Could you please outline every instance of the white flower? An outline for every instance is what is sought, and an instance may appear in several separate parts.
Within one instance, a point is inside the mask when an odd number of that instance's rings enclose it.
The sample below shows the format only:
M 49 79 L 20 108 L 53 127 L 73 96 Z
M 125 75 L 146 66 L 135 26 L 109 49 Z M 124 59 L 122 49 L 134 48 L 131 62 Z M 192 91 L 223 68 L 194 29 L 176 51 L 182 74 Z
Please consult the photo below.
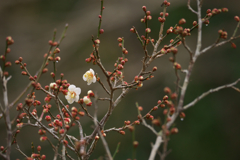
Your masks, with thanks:
M 83 97 L 83 101 L 87 106 L 91 106 L 92 104 L 91 100 L 89 96 L 85 96 Z
M 83 101 L 85 104 L 89 104 L 91 101 L 91 99 L 87 96 L 85 96 L 83 97 Z
M 68 88 L 68 92 L 66 96 L 65 97 L 67 100 L 69 104 L 71 104 L 75 101 L 76 102 L 78 102 L 80 93 L 81 93 L 81 89 L 80 88 L 75 86 L 76 85 L 70 85 Z
M 96 82 L 96 78 L 94 74 L 95 74 L 93 70 L 90 68 L 90 70 L 86 72 L 83 76 L 83 80 L 86 81 L 87 81 L 87 85 L 91 85 L 89 84 L 94 83 Z

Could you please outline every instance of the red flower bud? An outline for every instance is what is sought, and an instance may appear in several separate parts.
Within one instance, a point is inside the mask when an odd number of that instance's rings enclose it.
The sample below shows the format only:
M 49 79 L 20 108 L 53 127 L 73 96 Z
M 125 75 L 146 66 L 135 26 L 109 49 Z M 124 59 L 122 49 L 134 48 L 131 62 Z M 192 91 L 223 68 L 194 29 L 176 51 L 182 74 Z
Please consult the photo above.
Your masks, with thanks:
M 100 34 L 103 34 L 104 32 L 103 28 L 102 30 L 101 28 L 99 31 Z
M 151 31 L 151 29 L 150 28 L 147 28 L 146 27 L 145 32 L 150 33 Z
M 238 23 L 240 20 L 238 16 L 235 16 L 234 18 Z
M 142 6 L 143 11 L 146 12 L 146 6 Z
M 231 47 L 235 49 L 236 48 L 236 44 L 232 42 L 231 43 Z

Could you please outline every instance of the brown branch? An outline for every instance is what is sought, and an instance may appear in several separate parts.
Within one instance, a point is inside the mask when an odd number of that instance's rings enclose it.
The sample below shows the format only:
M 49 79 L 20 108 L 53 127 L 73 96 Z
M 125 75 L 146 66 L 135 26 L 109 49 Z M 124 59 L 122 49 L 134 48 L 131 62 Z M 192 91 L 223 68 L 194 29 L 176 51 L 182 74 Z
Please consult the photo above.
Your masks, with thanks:
M 185 48 L 189 53 L 190 55 L 190 60 L 193 61 L 193 52 L 190 47 L 186 44 L 185 38 L 182 38 L 182 43 Z
M 102 84 L 101 80 L 98 81 L 99 83 L 107 93 L 109 96 L 110 94 L 110 93 L 103 83 Z
M 29 157 L 25 154 L 24 154 L 23 150 L 22 152 L 18 144 L 16 144 L 16 150 L 20 152 L 25 158 L 27 158 Z
M 104 147 L 106 153 L 109 160 L 113 160 L 110 150 L 108 146 L 108 144 L 101 132 L 99 129 L 98 134 L 99 135 Z M 95 104 L 94 119 L 94 123 L 96 127 L 98 126 L 97 113 L 98 110 L 97 99 L 95 99 Z
M 225 85 L 217 87 L 218 88 L 210 89 L 209 91 L 205 92 L 190 103 L 184 106 L 183 108 L 184 110 L 188 109 L 188 108 L 193 106 L 199 101 L 211 93 L 213 93 L 223 89 L 232 87 L 237 84 L 240 80 L 240 77 L 239 79 L 232 83 Z
M 233 37 L 230 38 L 230 39 L 223 41 L 219 43 L 215 43 L 205 48 L 201 51 L 199 55 L 200 55 L 206 52 L 215 47 L 217 47 L 222 46 L 222 45 L 227 43 L 235 39 L 240 38 L 240 34 L 239 36 Z

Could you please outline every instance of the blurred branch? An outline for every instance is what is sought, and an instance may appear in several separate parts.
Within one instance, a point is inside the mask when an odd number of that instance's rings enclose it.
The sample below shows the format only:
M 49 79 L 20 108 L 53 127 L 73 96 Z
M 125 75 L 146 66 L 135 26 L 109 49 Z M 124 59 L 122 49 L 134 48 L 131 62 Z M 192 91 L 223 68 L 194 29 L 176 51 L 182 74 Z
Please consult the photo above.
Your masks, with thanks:
M 217 47 L 222 46 L 222 45 L 227 43 L 235 39 L 240 38 L 240 35 L 236 37 L 231 37 L 230 39 L 223 41 L 219 43 L 215 43 L 205 48 L 201 51 L 199 55 L 200 55 L 206 52 L 215 47 Z
M 28 156 L 22 152 L 18 144 L 16 144 L 16 150 L 20 152 L 25 158 L 28 158 Z
M 157 155 L 158 149 L 163 141 L 162 140 L 162 136 L 157 136 L 155 143 L 152 148 L 149 159 L 147 160 L 154 160 L 155 158 L 156 153 Z
M 193 12 L 194 14 L 198 14 L 199 13 L 195 11 L 190 5 L 190 0 L 188 0 L 188 4 L 187 5 L 189 10 Z
M 5 122 L 7 130 L 7 145 L 6 147 L 8 148 L 6 152 L 6 159 L 9 160 L 10 160 L 11 147 L 12 135 L 12 129 L 10 115 L 10 109 L 8 105 L 8 101 L 7 84 L 8 80 L 10 80 L 11 76 L 6 79 L 6 78 L 1 67 L 0 68 L 0 75 L 2 83 L 3 94 L 3 98 L 4 106 L 5 110 L 4 111 L 2 105 L 1 107 L 2 113 L 4 117 Z
M 200 53 L 201 48 L 202 44 L 202 24 L 201 9 L 201 1 L 203 0 L 197 0 L 197 4 L 198 12 L 197 10 L 198 22 L 198 32 L 197 41 L 197 45 L 194 57 L 193 58 L 194 61 L 196 61 L 196 59 Z
M 232 87 L 237 84 L 240 80 L 240 78 L 234 82 L 230 84 L 225 85 L 217 87 L 218 88 L 211 89 L 208 91 L 204 93 L 200 96 L 198 97 L 190 103 L 184 106 L 183 109 L 185 110 L 192 106 L 193 106 L 199 101 L 211 93 L 213 93 L 223 89 Z

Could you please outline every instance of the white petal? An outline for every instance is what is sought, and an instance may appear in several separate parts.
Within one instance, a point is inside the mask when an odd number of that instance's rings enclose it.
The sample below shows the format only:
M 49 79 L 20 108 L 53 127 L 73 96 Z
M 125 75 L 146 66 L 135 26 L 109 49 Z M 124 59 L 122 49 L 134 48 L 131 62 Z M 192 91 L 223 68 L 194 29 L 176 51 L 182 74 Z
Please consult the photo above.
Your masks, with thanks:
M 78 102 L 79 98 L 79 95 L 76 95 L 74 99 L 75 102 Z
M 70 85 L 68 88 L 69 91 L 74 91 L 76 87 L 75 85 Z
M 96 77 L 94 75 L 92 82 L 95 83 L 96 81 Z
M 75 92 L 78 96 L 81 92 L 81 89 L 78 87 L 76 89 L 75 87 Z
M 68 103 L 71 104 L 74 102 L 74 99 L 72 98 L 68 100 Z
M 93 82 L 91 81 L 93 80 L 89 79 L 86 81 L 88 82 L 87 85 L 89 85 Z
M 67 93 L 69 94 L 65 95 L 65 97 L 67 100 L 71 99 L 71 96 L 69 92 Z
M 93 76 L 95 74 L 94 70 L 90 68 L 90 72 L 92 72 Z
M 86 72 L 83 76 L 83 80 L 86 81 L 87 79 Z

